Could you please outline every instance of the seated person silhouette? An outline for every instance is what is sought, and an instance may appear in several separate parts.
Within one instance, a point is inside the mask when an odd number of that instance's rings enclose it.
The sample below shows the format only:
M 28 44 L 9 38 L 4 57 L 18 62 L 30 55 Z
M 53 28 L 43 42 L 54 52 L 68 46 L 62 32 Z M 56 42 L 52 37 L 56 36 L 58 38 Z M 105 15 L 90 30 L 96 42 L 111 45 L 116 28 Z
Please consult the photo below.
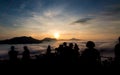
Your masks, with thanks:
M 86 64 L 90 66 L 96 65 L 98 62 L 99 60 L 100 62 L 100 55 L 99 51 L 94 48 L 95 46 L 94 42 L 90 41 L 88 41 L 86 45 L 87 49 L 84 50 L 81 56 L 83 64 Z
M 9 53 L 8 51 L 9 59 L 12 61 L 16 61 L 17 60 L 18 52 L 19 51 L 15 51 L 15 47 L 13 46 L 11 46 Z
M 28 61 L 30 58 L 30 52 L 27 46 L 22 47 L 24 48 L 24 51 L 22 55 L 22 59 L 25 61 Z
M 115 45 L 115 50 L 114 48 L 115 54 L 115 60 L 116 62 L 120 62 L 120 37 L 118 38 L 119 42 L 119 43 Z

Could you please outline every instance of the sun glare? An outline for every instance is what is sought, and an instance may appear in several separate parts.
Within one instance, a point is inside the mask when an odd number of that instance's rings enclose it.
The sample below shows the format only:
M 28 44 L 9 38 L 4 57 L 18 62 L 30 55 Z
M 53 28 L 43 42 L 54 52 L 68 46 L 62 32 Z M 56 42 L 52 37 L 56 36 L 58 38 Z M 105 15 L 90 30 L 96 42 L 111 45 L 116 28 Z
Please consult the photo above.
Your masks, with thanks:
M 54 36 L 57 40 L 60 36 L 60 34 L 58 33 L 54 33 Z

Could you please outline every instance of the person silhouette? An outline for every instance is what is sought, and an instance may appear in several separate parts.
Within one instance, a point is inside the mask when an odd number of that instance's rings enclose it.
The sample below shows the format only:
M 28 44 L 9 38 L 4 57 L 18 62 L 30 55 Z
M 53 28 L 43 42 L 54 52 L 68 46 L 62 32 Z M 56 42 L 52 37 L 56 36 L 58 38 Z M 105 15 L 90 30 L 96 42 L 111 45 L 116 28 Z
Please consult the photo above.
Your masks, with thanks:
M 78 45 L 75 43 L 74 47 L 73 51 L 74 49 L 74 56 L 73 54 L 74 58 L 75 59 L 77 60 L 79 57 L 80 56 L 79 49 Z
M 64 48 L 68 47 L 67 44 L 67 42 L 63 42 L 63 46 Z
M 74 49 L 75 55 L 79 56 L 80 52 L 79 54 L 79 48 L 77 44 L 75 43 Z
M 46 55 L 49 55 L 47 56 L 51 55 L 51 47 L 52 46 L 48 45 Z
M 74 55 L 73 44 L 74 43 L 69 43 L 68 49 L 67 49 L 65 53 L 67 55 L 65 55 L 68 60 L 73 60 Z
M 17 58 L 18 54 L 18 51 L 15 51 L 15 47 L 13 46 L 11 46 L 9 53 L 8 51 L 9 58 L 11 61 L 15 61 L 19 58 Z
M 22 58 L 24 61 L 28 61 L 30 58 L 30 52 L 27 46 L 22 47 L 24 48 L 24 50 L 22 54 Z
M 83 51 L 81 57 L 84 65 L 85 64 L 91 66 L 99 64 L 98 63 L 99 60 L 100 62 L 100 55 L 99 51 L 94 48 L 95 47 L 95 43 L 92 41 L 88 41 L 86 45 L 86 46 L 88 48 Z
M 114 54 L 115 52 L 115 60 L 116 62 L 120 62 L 120 37 L 118 38 L 119 42 L 119 43 L 115 45 Z
M 63 45 L 63 50 L 62 51 L 63 57 L 66 57 L 67 56 L 69 51 L 69 47 L 67 46 L 67 42 L 64 42 Z
M 56 48 L 56 52 L 58 56 L 62 56 L 63 54 L 63 47 L 64 49 L 63 45 L 60 44 L 58 48 Z

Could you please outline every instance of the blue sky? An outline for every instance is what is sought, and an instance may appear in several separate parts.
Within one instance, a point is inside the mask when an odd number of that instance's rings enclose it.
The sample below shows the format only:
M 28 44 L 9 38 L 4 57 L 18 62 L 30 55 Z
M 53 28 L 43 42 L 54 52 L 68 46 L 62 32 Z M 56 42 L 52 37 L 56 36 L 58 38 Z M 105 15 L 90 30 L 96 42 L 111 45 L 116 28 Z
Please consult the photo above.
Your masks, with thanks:
M 120 0 L 0 0 L 0 35 L 0 39 L 4 39 L 19 36 L 32 36 L 39 39 L 46 37 L 54 37 L 53 34 L 57 32 L 61 35 L 60 36 L 61 39 L 66 38 L 64 39 L 75 38 L 94 39 L 114 39 L 120 36 Z

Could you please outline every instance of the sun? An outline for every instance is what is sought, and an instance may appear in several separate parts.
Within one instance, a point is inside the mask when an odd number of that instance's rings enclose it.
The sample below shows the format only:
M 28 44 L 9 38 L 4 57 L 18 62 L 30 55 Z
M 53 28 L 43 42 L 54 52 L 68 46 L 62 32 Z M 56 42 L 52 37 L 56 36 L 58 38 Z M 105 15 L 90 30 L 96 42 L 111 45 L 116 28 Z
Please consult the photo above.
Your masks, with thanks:
M 54 32 L 54 36 L 57 40 L 60 36 L 60 34 L 56 32 L 55 34 Z

